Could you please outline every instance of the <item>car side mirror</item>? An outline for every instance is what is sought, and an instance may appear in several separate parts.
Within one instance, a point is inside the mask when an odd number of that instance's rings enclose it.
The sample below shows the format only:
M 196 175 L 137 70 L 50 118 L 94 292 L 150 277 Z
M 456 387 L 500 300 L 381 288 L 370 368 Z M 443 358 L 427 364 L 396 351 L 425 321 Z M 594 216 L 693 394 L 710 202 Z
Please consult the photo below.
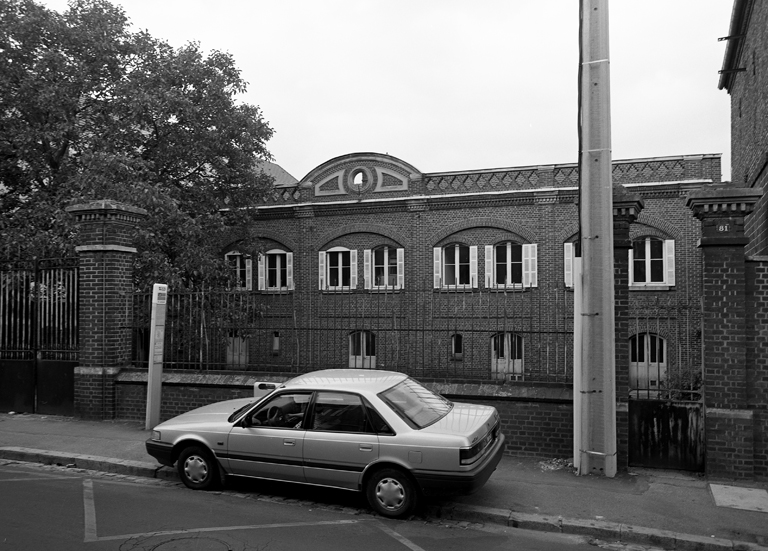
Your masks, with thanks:
M 247 415 L 242 418 L 238 424 L 243 428 L 248 428 L 252 426 L 253 426 L 251 416 Z

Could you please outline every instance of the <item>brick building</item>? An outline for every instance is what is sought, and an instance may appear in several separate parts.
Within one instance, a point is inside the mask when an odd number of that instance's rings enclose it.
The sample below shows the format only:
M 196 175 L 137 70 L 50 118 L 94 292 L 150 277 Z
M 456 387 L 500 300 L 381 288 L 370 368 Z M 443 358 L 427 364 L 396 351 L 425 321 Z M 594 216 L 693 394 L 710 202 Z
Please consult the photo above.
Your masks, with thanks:
M 570 383 L 572 379 L 572 256 L 578 230 L 576 165 L 554 165 L 443 173 L 422 173 L 408 162 L 383 154 L 359 153 L 334 158 L 314 169 L 299 182 L 279 185 L 258 212 L 256 225 L 234 233 L 224 252 L 239 274 L 239 287 L 268 305 L 258 318 L 232 332 L 226 361 L 231 369 L 257 365 L 278 372 L 297 365 L 320 367 L 371 367 L 394 369 L 429 378 L 540 383 Z M 615 161 L 613 181 L 645 205 L 630 228 L 629 309 L 631 313 L 629 373 L 632 389 L 654 396 L 665 382 L 667 369 L 678 374 L 677 384 L 695 390 L 700 383 L 700 341 L 698 335 L 701 255 L 696 246 L 700 226 L 684 203 L 689 191 L 720 183 L 720 155 L 701 155 Z
M 736 469 L 742 476 L 768 480 L 768 321 L 768 196 L 765 192 L 768 182 L 768 36 L 768 4 L 754 0 L 735 0 L 731 19 L 719 88 L 727 91 L 731 101 L 731 127 L 732 181 L 753 197 L 755 211 L 744 219 L 744 243 L 728 257 L 728 249 L 721 248 L 715 260 L 729 271 L 721 295 L 736 297 L 733 303 L 714 310 L 716 319 L 727 309 L 727 339 L 721 339 L 722 350 L 712 350 L 715 360 L 704 368 L 723 384 L 713 386 L 711 403 L 719 418 L 712 423 L 708 417 L 708 438 L 712 443 L 708 470 L 732 473 Z M 713 323 L 713 333 L 724 328 Z

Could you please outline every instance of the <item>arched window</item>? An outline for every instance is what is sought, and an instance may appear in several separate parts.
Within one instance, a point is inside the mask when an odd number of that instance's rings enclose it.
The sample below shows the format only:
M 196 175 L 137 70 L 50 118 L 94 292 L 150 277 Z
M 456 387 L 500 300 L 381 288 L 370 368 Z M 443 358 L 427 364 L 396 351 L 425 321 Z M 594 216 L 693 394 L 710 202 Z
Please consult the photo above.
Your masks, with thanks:
M 515 333 L 507 332 L 501 332 L 492 336 L 491 340 L 492 356 L 492 364 L 491 368 L 493 378 L 498 379 L 505 379 L 516 378 L 523 375 L 524 340 L 523 337 Z
M 355 289 L 357 285 L 357 250 L 352 250 L 342 247 L 332 247 L 334 248 L 319 252 L 319 286 L 321 290 L 336 290 Z
M 376 337 L 375 333 L 366 330 L 364 331 L 355 331 L 349 335 L 349 368 L 360 368 L 375 369 L 376 365 Z
M 459 361 L 463 360 L 464 349 L 463 342 L 463 336 L 460 334 L 453 334 L 451 337 L 451 359 L 455 361 Z
M 387 246 L 383 246 L 372 249 L 368 249 L 364 250 L 364 267 L 365 289 L 402 289 L 404 286 L 404 249 Z
M 258 272 L 259 290 L 277 291 L 280 290 L 291 290 L 294 288 L 293 283 L 293 254 L 280 249 L 272 249 L 259 257 L 258 266 Z
M 252 263 L 250 255 L 243 254 L 238 251 L 234 250 L 225 254 L 225 259 L 229 265 L 232 271 L 236 289 L 241 290 L 252 290 Z
M 636 287 L 660 285 L 675 286 L 675 240 L 664 240 L 653 237 L 644 237 L 633 240 L 633 246 L 629 253 L 630 285 Z
M 486 288 L 512 288 L 537 287 L 537 244 L 521 244 L 510 241 L 485 246 L 485 272 Z
M 667 340 L 653 333 L 640 333 L 629 338 L 630 358 L 630 396 L 643 399 L 654 399 L 659 397 L 661 388 L 667 378 Z
M 452 243 L 440 248 L 434 248 L 434 288 L 442 288 L 477 287 L 477 246 L 469 246 L 458 243 Z

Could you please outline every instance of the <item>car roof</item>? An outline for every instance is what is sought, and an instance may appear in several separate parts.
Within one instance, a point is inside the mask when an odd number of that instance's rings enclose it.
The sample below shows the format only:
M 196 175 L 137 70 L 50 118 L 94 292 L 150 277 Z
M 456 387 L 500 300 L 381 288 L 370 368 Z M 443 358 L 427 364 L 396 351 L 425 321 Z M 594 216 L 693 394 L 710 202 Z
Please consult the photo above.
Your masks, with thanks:
M 379 393 L 394 386 L 409 377 L 406 374 L 388 371 L 355 369 L 331 369 L 316 371 L 301 375 L 286 382 L 284 388 L 304 387 L 314 389 Z

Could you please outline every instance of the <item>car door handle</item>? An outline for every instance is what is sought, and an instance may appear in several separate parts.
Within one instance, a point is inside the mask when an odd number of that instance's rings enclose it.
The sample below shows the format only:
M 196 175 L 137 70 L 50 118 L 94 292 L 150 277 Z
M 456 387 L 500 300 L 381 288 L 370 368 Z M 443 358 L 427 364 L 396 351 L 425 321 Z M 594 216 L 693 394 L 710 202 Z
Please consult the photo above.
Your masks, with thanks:
M 295 440 L 291 439 L 284 439 L 283 443 L 284 443 L 285 446 L 295 446 L 296 442 Z
M 360 443 L 359 450 L 362 451 L 369 452 L 373 449 L 371 445 L 361 444 Z

